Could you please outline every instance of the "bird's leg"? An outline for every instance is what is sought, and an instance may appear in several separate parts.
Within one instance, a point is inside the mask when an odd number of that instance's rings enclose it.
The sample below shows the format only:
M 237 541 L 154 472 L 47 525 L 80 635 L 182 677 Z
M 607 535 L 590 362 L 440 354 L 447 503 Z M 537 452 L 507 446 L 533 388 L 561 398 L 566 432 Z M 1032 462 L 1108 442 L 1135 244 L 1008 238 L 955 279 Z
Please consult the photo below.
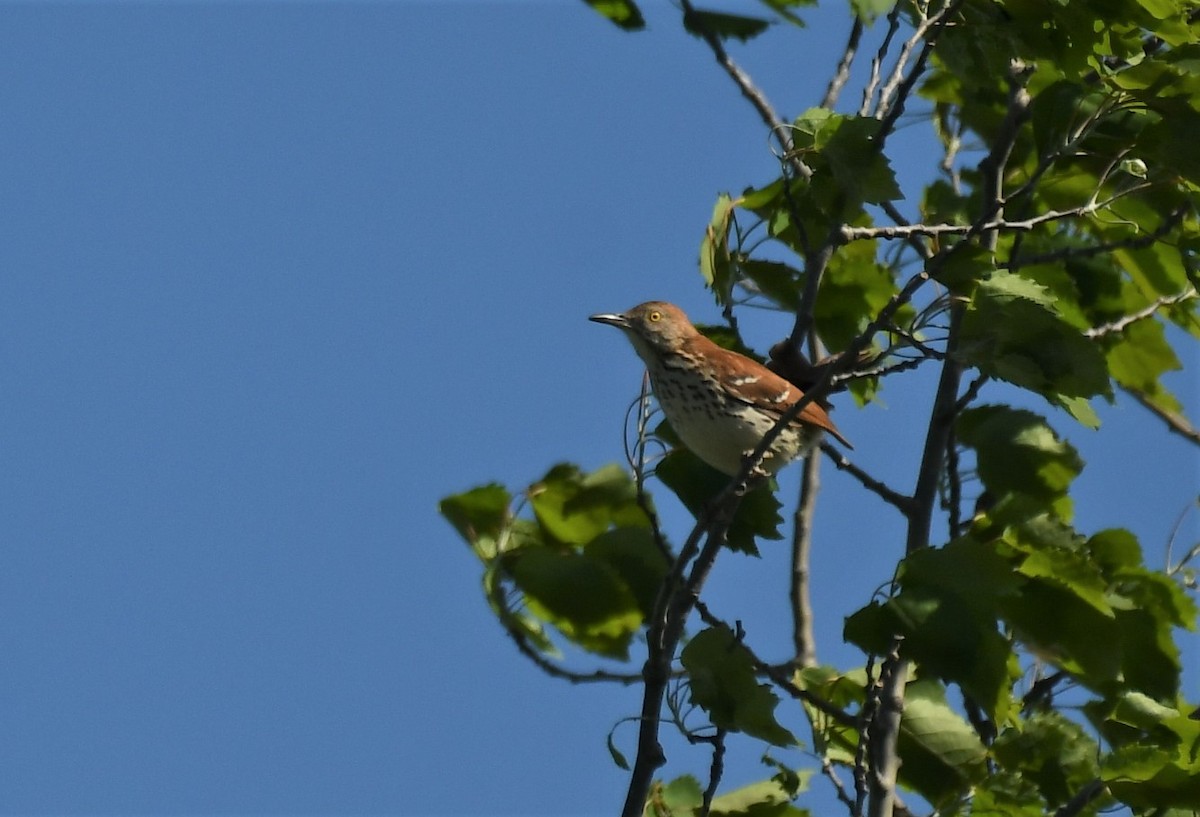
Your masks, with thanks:
M 765 466 L 767 460 L 773 455 L 769 450 L 764 456 L 761 462 L 755 464 L 745 480 L 738 485 L 735 490 L 735 494 L 740 497 L 745 495 L 771 476 L 770 472 Z M 745 459 L 749 459 L 753 456 L 753 451 L 747 451 L 742 453 Z

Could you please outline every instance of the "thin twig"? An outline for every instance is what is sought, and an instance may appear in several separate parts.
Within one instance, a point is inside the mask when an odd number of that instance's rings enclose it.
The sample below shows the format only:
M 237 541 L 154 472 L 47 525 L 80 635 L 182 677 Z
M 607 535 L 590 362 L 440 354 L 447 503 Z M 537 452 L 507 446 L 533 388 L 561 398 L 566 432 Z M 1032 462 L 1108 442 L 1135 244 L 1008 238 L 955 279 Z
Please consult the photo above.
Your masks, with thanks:
M 832 109 L 836 104 L 842 90 L 850 76 L 850 70 L 857 52 L 859 44 L 864 28 L 861 18 L 856 16 L 853 23 L 845 48 L 820 104 L 820 108 Z
M 717 61 L 735 83 L 744 97 L 752 104 L 770 133 L 779 141 L 783 153 L 797 174 L 806 179 L 811 177 L 812 171 L 799 157 L 792 148 L 792 141 L 788 135 L 789 131 L 784 122 L 774 110 L 764 94 L 753 82 L 747 73 L 738 66 L 727 53 L 719 37 L 704 26 L 689 0 L 681 0 L 681 6 L 683 10 L 687 27 L 699 33 L 712 51 Z
M 1185 291 L 1173 295 L 1160 297 L 1141 309 L 1114 321 L 1086 330 L 1083 334 L 1090 339 L 1094 339 L 1121 332 L 1132 324 L 1153 316 L 1163 307 L 1178 304 L 1191 299 L 1197 297 L 1197 291 L 1189 286 Z
M 1011 258 L 1007 261 L 997 263 L 997 268 L 1014 269 L 1023 266 L 1056 262 L 1068 259 L 1088 258 L 1095 255 L 1106 254 L 1122 249 L 1138 249 L 1151 246 L 1177 226 L 1190 208 L 1186 205 L 1181 205 L 1169 214 L 1160 225 L 1150 232 L 1119 240 L 1078 247 L 1068 247 L 1044 253 Z
M 710 813 L 713 800 L 723 775 L 724 767 L 724 759 L 726 748 L 725 740 L 727 731 L 718 727 L 715 735 L 706 740 L 712 744 L 712 759 L 710 765 L 709 781 L 703 794 L 702 804 L 698 817 L 705 817 Z
M 850 797 L 843 784 L 838 777 L 832 762 L 826 755 L 822 759 L 821 770 L 824 776 L 829 779 L 833 786 L 838 800 L 847 807 L 851 817 L 857 816 L 855 800 Z
M 1151 402 L 1146 396 L 1139 392 L 1122 386 L 1123 391 L 1131 396 L 1144 407 L 1160 418 L 1167 426 L 1169 430 L 1182 436 L 1196 445 L 1200 445 L 1200 431 L 1184 416 L 1176 412 L 1158 406 Z
M 871 105 L 880 77 L 883 64 L 891 45 L 892 40 L 899 29 L 901 5 L 896 3 L 887 15 L 888 28 L 876 53 L 871 63 L 871 71 L 863 90 L 862 101 L 858 114 L 863 117 L 870 115 Z
M 742 645 L 746 650 L 756 672 L 767 678 L 793 698 L 808 704 L 837 723 L 844 726 L 852 726 L 856 723 L 853 717 L 830 702 L 811 692 L 798 687 L 788 675 L 795 668 L 791 662 L 782 667 L 769 664 L 756 655 L 750 646 L 743 641 Z M 704 601 L 696 599 L 695 608 L 702 621 L 710 627 L 723 628 L 736 632 L 736 628 L 714 614 Z
M 860 482 L 863 486 L 906 515 L 912 511 L 912 498 L 894 490 L 872 476 L 849 460 L 843 452 L 829 443 L 822 443 L 821 448 L 823 452 L 833 460 L 835 467 L 848 473 Z

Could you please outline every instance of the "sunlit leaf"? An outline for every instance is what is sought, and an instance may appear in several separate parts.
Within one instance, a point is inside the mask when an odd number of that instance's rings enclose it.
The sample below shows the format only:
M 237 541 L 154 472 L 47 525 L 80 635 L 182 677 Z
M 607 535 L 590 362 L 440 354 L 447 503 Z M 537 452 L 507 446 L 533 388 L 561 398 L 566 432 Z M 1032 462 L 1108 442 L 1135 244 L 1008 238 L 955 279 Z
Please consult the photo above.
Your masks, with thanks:
M 908 684 L 905 696 L 904 710 L 897 747 L 901 758 L 900 776 L 902 781 L 933 803 L 954 797 L 957 792 L 985 777 L 987 750 L 971 726 L 947 704 L 943 687 L 935 682 L 923 680 Z
M 960 415 L 957 428 L 961 442 L 975 450 L 979 473 L 986 487 L 996 496 L 1014 492 L 1046 500 L 1063 494 L 1084 465 L 1073 447 L 1058 437 L 1042 418 L 1032 412 L 996 405 L 969 408 Z
M 640 11 L 635 3 L 630 0 L 585 0 L 589 6 L 621 28 L 627 31 L 641 30 L 646 26 Z
M 512 555 L 508 569 L 532 609 L 586 649 L 615 658 L 625 658 L 632 635 L 642 626 L 642 615 L 632 592 L 615 571 L 599 559 L 573 551 L 558 551 L 547 548 L 526 548 Z

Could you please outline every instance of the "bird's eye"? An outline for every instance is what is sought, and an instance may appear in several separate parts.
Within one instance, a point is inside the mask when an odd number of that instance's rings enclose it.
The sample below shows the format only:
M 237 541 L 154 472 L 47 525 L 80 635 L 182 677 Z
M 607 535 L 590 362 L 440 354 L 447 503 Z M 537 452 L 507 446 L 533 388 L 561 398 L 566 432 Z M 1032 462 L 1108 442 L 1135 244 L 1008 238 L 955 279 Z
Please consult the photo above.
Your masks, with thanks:
M 660 320 L 662 316 L 660 311 L 651 311 L 648 315 L 648 320 L 652 322 L 656 322 Z

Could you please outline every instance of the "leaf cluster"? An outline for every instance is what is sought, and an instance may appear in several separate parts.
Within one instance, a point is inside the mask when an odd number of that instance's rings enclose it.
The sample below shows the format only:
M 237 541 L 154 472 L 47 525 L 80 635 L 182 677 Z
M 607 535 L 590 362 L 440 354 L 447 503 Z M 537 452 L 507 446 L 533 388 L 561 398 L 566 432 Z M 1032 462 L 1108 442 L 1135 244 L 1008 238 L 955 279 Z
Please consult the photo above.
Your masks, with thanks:
M 897 492 L 842 455 L 834 460 L 903 517 L 907 532 L 890 587 L 845 614 L 843 637 L 868 656 L 862 666 L 768 665 L 755 651 L 753 634 L 711 612 L 699 597 L 721 546 L 754 557 L 761 543 L 781 539 L 782 505 L 771 482 L 740 491 L 681 447 L 664 423 L 653 434 L 670 450 L 653 471 L 697 521 L 677 551 L 660 529 L 644 471 L 557 465 L 516 497 L 495 483 L 446 498 L 440 509 L 484 563 L 484 595 L 519 648 L 548 671 L 569 679 L 641 683 L 647 692 L 625 814 L 800 814 L 810 770 L 777 763 L 769 780 L 719 796 L 720 763 L 731 735 L 783 748 L 806 744 L 851 816 L 889 817 L 902 809 L 897 792 L 916 794 L 941 814 L 1074 815 L 1120 805 L 1139 815 L 1200 813 L 1200 723 L 1180 687 L 1180 637 L 1196 628 L 1197 608 L 1184 569 L 1152 570 L 1129 530 L 1077 530 L 1071 490 L 1086 464 L 1057 425 L 1099 429 L 1098 403 L 1128 393 L 1187 441 L 1200 441 L 1163 376 L 1182 367 L 1175 347 L 1200 335 L 1200 149 L 1200 4 L 1189 0 L 909 0 L 856 0 L 846 53 L 821 104 L 784 121 L 724 49 L 776 27 L 798 30 L 806 2 L 761 0 L 755 17 L 696 7 L 684 0 L 682 25 L 709 47 L 779 144 L 779 176 L 717 199 L 699 246 L 700 277 L 728 318 L 745 303 L 794 314 L 794 330 L 781 346 L 834 359 L 817 390 L 846 386 L 864 408 L 918 366 L 940 370 L 912 494 Z M 689 774 L 657 781 L 659 713 L 666 707 L 689 740 L 713 746 L 708 784 Z M 931 181 L 905 198 L 896 169 L 895 132 L 907 120 L 926 124 Z M 608 661 L 627 662 L 639 638 L 650 655 L 641 672 L 575 670 L 556 642 Z M 626 31 L 646 24 L 633 0 L 588 3 Z M 874 24 L 876 51 L 859 76 L 861 104 L 838 104 Z M 808 736 L 782 725 L 787 710 L 807 717 Z M 704 714 L 702 727 L 680 714 L 683 700 Z M 733 319 L 720 342 L 740 348 Z M 804 524 L 793 535 L 794 554 L 803 553 Z M 629 765 L 610 738 L 614 759 Z

